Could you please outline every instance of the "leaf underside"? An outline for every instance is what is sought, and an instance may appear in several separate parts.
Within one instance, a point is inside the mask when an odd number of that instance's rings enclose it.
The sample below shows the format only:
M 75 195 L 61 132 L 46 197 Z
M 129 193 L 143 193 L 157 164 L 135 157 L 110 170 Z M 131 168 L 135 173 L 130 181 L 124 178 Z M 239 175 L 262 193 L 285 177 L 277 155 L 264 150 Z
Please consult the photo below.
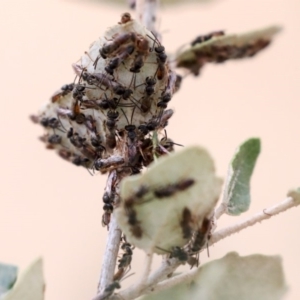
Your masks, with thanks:
M 243 143 L 238 149 L 230 164 L 227 177 L 225 183 L 224 193 L 223 198 L 223 202 L 226 206 L 226 213 L 230 215 L 238 215 L 248 210 L 251 201 L 250 190 L 250 181 L 258 156 L 260 152 L 260 140 L 257 138 L 251 138 Z

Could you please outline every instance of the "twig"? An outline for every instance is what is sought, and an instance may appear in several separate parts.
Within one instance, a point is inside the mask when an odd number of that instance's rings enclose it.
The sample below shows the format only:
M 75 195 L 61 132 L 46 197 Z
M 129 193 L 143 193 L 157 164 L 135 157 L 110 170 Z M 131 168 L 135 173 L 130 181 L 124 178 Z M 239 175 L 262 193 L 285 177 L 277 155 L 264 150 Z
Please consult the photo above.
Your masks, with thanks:
M 158 269 L 149 276 L 149 278 L 146 283 L 142 289 L 141 288 L 136 286 L 132 286 L 122 291 L 117 295 L 119 295 L 121 299 L 127 300 L 134 299 L 138 297 L 143 294 L 147 294 L 151 293 L 155 285 L 159 282 L 164 279 L 176 269 L 180 264 L 178 260 L 173 258 L 173 259 L 164 260 Z
M 189 271 L 183 274 L 175 276 L 167 280 L 161 282 L 156 285 L 151 289 L 151 292 L 158 292 L 172 287 L 180 283 L 184 283 L 188 281 L 190 281 L 199 273 L 199 269 L 197 268 L 194 269 Z M 145 293 L 148 294 L 150 291 L 149 291 Z
M 151 253 L 146 254 L 146 263 L 143 274 L 141 280 L 141 291 L 144 288 L 148 277 L 151 271 L 151 267 L 153 259 L 153 252 L 151 249 Z
M 159 0 L 137 0 L 136 3 L 136 12 L 137 18 L 147 29 L 151 31 L 158 37 L 158 33 L 156 29 L 157 13 L 159 6 Z
M 131 287 L 135 292 L 136 295 L 141 295 L 143 290 L 147 287 L 147 277 L 148 277 L 151 270 L 151 268 L 153 257 L 153 251 L 151 251 L 151 253 L 146 254 L 146 262 L 143 273 L 140 280 L 136 284 Z M 132 295 L 129 299 L 133 299 Z M 120 297 L 123 299 L 123 296 Z M 135 296 L 134 298 L 136 298 Z
M 138 290 L 135 286 L 135 288 L 131 287 L 119 293 L 120 298 L 126 300 L 135 298 L 143 294 L 148 294 L 154 291 L 157 292 L 174 286 L 179 283 L 185 282 L 192 279 L 197 275 L 198 269 L 191 270 L 186 273 L 179 275 L 170 279 L 159 282 L 161 279 L 166 278 L 168 274 L 172 273 L 179 265 L 178 261 L 174 260 L 168 260 L 162 263 L 162 264 L 158 270 L 150 276 L 143 289 Z M 209 242 L 209 245 L 212 245 L 224 238 L 230 235 L 264 220 L 276 215 L 300 204 L 300 201 L 291 197 L 289 197 L 281 202 L 269 208 L 264 210 L 249 218 L 232 226 L 220 230 L 213 234 Z
M 111 215 L 111 221 L 110 219 L 109 229 L 106 247 L 104 254 L 99 282 L 98 287 L 98 296 L 95 298 L 96 300 L 100 293 L 104 291 L 105 287 L 111 283 L 113 279 L 114 272 L 121 239 L 121 230 L 119 229 L 115 219 L 113 215 Z M 117 192 L 119 188 L 119 181 L 115 169 L 109 173 L 106 184 L 105 191 L 111 196 L 112 185 L 115 183 L 114 189 L 115 188 Z M 116 193 L 116 198 L 118 197 L 118 193 Z
M 105 287 L 112 282 L 115 268 L 117 255 L 118 255 L 119 247 L 121 239 L 121 231 L 118 227 L 117 223 L 113 215 L 112 214 L 111 220 L 109 226 L 109 232 L 106 246 L 105 253 L 103 259 L 100 278 L 98 289 L 98 293 L 99 293 L 104 290 Z
M 226 204 L 222 202 L 215 210 L 214 216 L 216 219 L 216 220 L 218 219 L 225 213 L 226 209 Z
M 245 220 L 228 227 L 220 230 L 214 233 L 209 241 L 209 245 L 212 245 L 225 238 L 246 228 L 264 220 L 271 218 L 271 217 L 276 215 L 300 204 L 300 201 L 295 200 L 291 197 L 287 198 L 281 202 L 269 208 L 264 210 Z

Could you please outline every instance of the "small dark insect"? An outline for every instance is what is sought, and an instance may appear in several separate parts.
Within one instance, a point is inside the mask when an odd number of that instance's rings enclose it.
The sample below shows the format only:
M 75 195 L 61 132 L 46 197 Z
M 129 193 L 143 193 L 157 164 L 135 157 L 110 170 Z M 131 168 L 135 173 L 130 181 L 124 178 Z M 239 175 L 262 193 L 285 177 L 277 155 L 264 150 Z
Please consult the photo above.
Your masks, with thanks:
M 99 110 L 100 107 L 99 102 L 98 104 L 96 100 L 85 100 L 81 102 L 81 108 L 86 109 L 92 109 Z
M 201 226 L 195 233 L 194 238 L 193 236 L 193 241 L 190 246 L 190 249 L 189 249 L 191 253 L 196 253 L 200 251 L 202 249 L 206 242 L 211 228 L 211 220 L 205 217 Z
M 103 195 L 102 199 L 104 203 L 112 203 L 114 199 L 114 195 L 112 193 L 110 196 L 108 192 L 105 192 Z
M 56 134 L 52 134 L 54 135 L 50 135 L 48 138 L 48 142 L 53 145 L 60 144 L 62 139 L 62 137 Z
M 155 130 L 157 128 L 158 124 L 155 120 L 151 120 L 147 123 L 139 125 L 138 129 L 144 134 L 142 135 L 146 135 L 151 131 Z
M 83 166 L 87 167 L 88 163 L 89 165 L 90 160 L 86 158 L 78 156 L 75 156 L 73 160 L 72 161 L 73 164 L 77 166 Z
M 191 225 L 192 225 L 193 220 L 191 212 L 187 207 L 185 207 L 182 213 L 182 217 L 180 222 L 181 230 L 182 228 L 183 238 L 186 239 L 190 239 L 193 233 L 193 229 Z
M 67 84 L 61 87 L 61 89 L 53 94 L 51 97 L 52 104 L 53 103 L 54 103 L 60 100 L 61 98 L 61 97 L 65 96 L 73 90 L 74 86 L 73 82 L 72 84 Z
M 129 139 L 131 142 L 132 144 L 135 140 L 136 136 L 136 131 L 135 133 L 136 127 L 135 125 L 126 125 L 125 128 L 126 132 L 127 130 L 127 135 Z
M 120 281 L 115 281 L 105 287 L 104 292 L 100 295 L 102 296 L 95 298 L 98 300 L 105 300 L 109 298 L 113 294 L 115 289 L 117 289 L 121 288 L 121 286 L 119 282 Z
M 143 140 L 141 145 L 140 146 L 140 150 L 142 158 L 142 164 L 146 167 L 154 160 L 153 153 L 153 142 L 151 138 L 147 138 Z
M 79 124 L 83 124 L 85 121 L 85 115 L 82 113 L 81 113 L 79 101 L 77 100 L 76 99 L 74 105 L 73 103 L 72 114 L 68 116 L 70 117 L 69 118 Z
M 141 124 L 140 126 L 139 124 L 138 130 L 142 132 L 141 133 L 144 135 L 146 135 L 151 131 L 147 128 L 147 124 Z
M 116 168 L 124 163 L 124 158 L 120 156 L 114 156 L 104 159 L 98 159 L 94 162 L 94 166 L 96 170 L 106 169 L 111 168 Z
M 113 279 L 113 281 L 120 281 L 125 274 L 126 268 L 120 267 L 122 268 L 118 268 L 118 271 L 114 274 Z
M 108 109 L 112 110 L 116 110 L 116 109 L 118 106 L 118 99 L 116 98 L 108 99 L 106 95 L 105 96 L 106 99 L 98 100 L 97 103 L 100 108 L 105 110 Z
M 154 193 L 155 197 L 161 199 L 159 198 L 169 197 L 173 195 L 177 192 L 186 190 L 187 189 L 192 186 L 195 182 L 193 179 L 185 179 L 187 180 L 182 180 L 177 183 L 168 185 L 164 187 L 159 188 L 154 190 Z
M 113 131 L 115 129 L 116 125 L 117 119 L 119 115 L 118 111 L 109 110 L 107 113 L 107 116 L 106 125 L 108 129 L 108 130 Z
M 72 95 L 74 99 L 81 102 L 82 100 L 83 102 L 83 96 L 85 95 L 85 91 L 86 87 L 83 85 L 78 84 L 76 85 L 75 86 L 75 87 L 73 91 L 73 94 Z
M 108 74 L 113 75 L 114 70 L 119 66 L 120 62 L 118 58 L 113 58 L 105 68 L 105 70 Z
M 156 79 L 153 77 L 146 77 L 145 84 L 145 93 L 149 96 L 153 94 L 154 92 L 154 87 L 156 83 Z
M 105 70 L 108 74 L 113 75 L 113 71 L 117 68 L 118 68 L 122 61 L 123 62 L 125 60 L 133 53 L 134 49 L 134 45 L 129 44 L 131 45 L 126 45 L 120 48 L 116 56 L 112 59 L 110 61 L 106 67 L 105 66 Z
M 137 238 L 141 238 L 143 233 L 142 229 L 140 225 L 140 221 L 137 220 L 136 211 L 131 207 L 127 207 L 126 209 L 126 213 L 128 217 L 128 222 L 131 227 L 130 230 L 134 237 L 135 236 Z
M 222 36 L 226 34 L 225 33 L 224 31 L 215 31 L 208 34 L 202 35 L 201 35 L 197 37 L 191 42 L 191 46 L 195 46 L 196 44 L 205 42 L 213 38 L 214 37 Z
M 180 89 L 182 81 L 182 76 L 181 76 L 177 74 L 176 73 L 176 77 L 175 86 L 174 93 L 175 93 Z
M 120 286 L 119 282 L 116 281 L 106 287 L 105 290 L 107 292 L 113 292 L 114 289 L 118 289 L 122 287 Z
M 154 41 L 154 50 L 156 53 L 158 67 L 154 76 L 155 77 L 156 75 L 158 79 L 161 80 L 164 78 L 167 71 L 166 64 L 167 59 L 167 55 L 165 53 L 165 47 L 161 45 L 156 36 L 152 33 L 154 37 L 154 38 L 148 35 L 148 37 Z M 155 44 L 157 44 L 156 48 L 155 45 Z M 153 49 L 152 50 L 153 52 Z
M 91 145 L 97 150 L 95 151 L 102 153 L 100 152 L 106 151 L 106 149 L 102 144 L 102 142 L 100 137 L 97 133 L 96 137 L 92 137 L 91 140 Z
M 165 90 L 162 92 L 161 97 L 161 101 L 157 103 L 158 108 L 159 107 L 166 108 L 167 106 L 167 104 L 171 99 L 175 89 L 176 79 L 177 81 L 177 74 L 176 76 L 175 72 L 171 72 L 168 77 L 168 82 Z
M 38 124 L 40 120 L 39 116 L 35 115 L 30 115 L 29 117 L 31 121 L 35 124 Z
M 132 260 L 132 256 L 133 252 L 131 251 L 135 248 L 131 246 L 132 245 L 126 242 L 121 245 L 121 249 L 125 251 L 124 252 L 122 256 L 118 261 L 119 262 L 118 266 L 119 270 L 121 268 L 125 268 L 123 269 L 129 268 L 130 270 L 130 265 Z
M 105 203 L 103 207 L 104 213 L 102 217 L 102 226 L 105 227 L 105 226 L 109 225 L 110 221 L 111 214 L 113 211 L 113 205 L 110 203 Z
M 133 92 L 131 89 L 125 89 L 125 91 L 122 95 L 122 97 L 124 100 L 128 100 Z
M 75 133 L 72 127 L 71 127 L 68 132 L 67 134 L 67 138 L 69 138 L 70 142 L 77 148 L 81 148 L 85 146 L 86 140 L 86 138 L 84 138 L 80 137 L 78 133 Z
M 136 39 L 136 34 L 133 32 L 129 32 L 131 33 L 126 33 L 118 35 L 110 42 L 106 43 L 99 51 L 99 54 L 94 63 L 94 68 L 96 69 L 98 61 L 100 58 L 101 56 L 104 60 L 105 59 L 114 52 L 122 45 L 128 42 L 130 42 L 135 43 Z
M 43 118 L 39 121 L 42 126 L 46 128 L 48 127 L 54 129 L 59 128 L 61 124 L 59 120 L 56 118 Z
M 148 95 L 145 95 L 139 100 L 141 112 L 144 113 L 148 113 L 151 108 L 151 106 L 153 99 L 152 97 Z
M 92 74 L 85 71 L 86 72 L 82 72 L 81 78 L 86 81 L 89 85 L 96 85 L 98 82 L 97 78 Z
M 71 156 L 71 152 L 65 149 L 61 149 L 58 151 L 58 155 L 62 158 L 69 161 L 69 160 Z
M 131 209 L 133 205 L 139 203 L 145 195 L 149 192 L 149 188 L 144 185 L 140 185 L 136 191 L 135 191 L 133 195 L 132 195 L 128 198 L 124 200 L 124 204 L 125 210 L 130 209 Z
M 158 127 L 163 128 L 167 126 L 168 122 L 168 121 L 172 116 L 174 113 L 175 112 L 171 109 L 167 109 L 169 110 L 164 110 L 159 119 L 158 126 Z
M 130 72 L 137 73 L 139 73 L 144 64 L 145 61 L 149 53 L 149 43 L 147 39 L 145 38 L 138 38 L 136 45 L 136 55 L 133 61 L 132 65 L 130 69 Z
M 122 14 L 121 17 L 121 22 L 120 20 L 119 24 L 125 24 L 131 21 L 132 21 L 132 19 L 130 13 L 126 12 Z
M 86 143 L 84 143 L 82 147 L 82 149 L 80 149 L 80 152 L 86 157 L 92 160 L 99 159 L 97 158 L 101 157 L 101 152 L 102 150 L 99 151 L 99 152 L 95 150 L 92 146 Z
M 173 142 L 171 139 L 166 136 L 162 138 L 156 148 L 155 151 L 158 156 L 170 153 L 170 152 L 174 151 L 174 145 L 180 146 L 183 147 L 183 145 Z
M 175 246 L 171 248 L 171 251 L 169 251 L 159 247 L 155 247 L 170 254 L 170 257 L 168 258 L 176 258 L 180 261 L 182 262 L 186 262 L 188 260 L 188 256 L 189 256 L 187 252 L 183 249 L 177 246 Z
M 116 137 L 114 132 L 108 132 L 108 134 L 107 132 L 105 136 L 106 138 L 106 144 L 108 147 L 108 148 L 112 149 L 116 147 Z
M 82 76 L 82 78 L 88 82 L 89 84 L 94 85 L 100 88 L 102 86 L 103 86 L 107 89 L 108 89 L 114 86 L 111 80 L 106 74 L 102 73 L 95 73 L 91 74 L 87 72 L 84 72 Z

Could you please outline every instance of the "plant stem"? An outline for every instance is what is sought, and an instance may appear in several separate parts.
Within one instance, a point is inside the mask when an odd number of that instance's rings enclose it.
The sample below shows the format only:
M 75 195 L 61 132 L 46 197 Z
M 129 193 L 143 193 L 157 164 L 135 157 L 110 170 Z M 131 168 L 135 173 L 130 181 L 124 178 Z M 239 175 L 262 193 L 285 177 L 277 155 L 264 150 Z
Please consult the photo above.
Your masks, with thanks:
M 212 245 L 225 238 L 246 228 L 264 220 L 271 218 L 271 217 L 276 215 L 300 204 L 300 201 L 291 197 L 287 198 L 281 202 L 269 208 L 264 210 L 245 220 L 223 229 L 219 230 L 213 234 L 210 240 L 209 241 L 209 245 Z
M 120 244 L 122 231 L 118 227 L 116 220 L 112 214 L 111 220 L 109 226 L 109 232 L 104 256 L 102 266 L 100 279 L 98 289 L 98 293 L 100 293 L 108 284 L 112 282 L 115 269 L 117 254 L 118 256 L 119 246 Z
M 138 286 L 131 286 L 117 294 L 122 299 L 127 300 L 134 299 L 142 295 L 143 294 L 148 294 L 152 292 L 155 288 L 158 283 L 159 282 L 164 279 L 176 269 L 180 264 L 177 259 L 167 259 L 169 260 L 164 260 L 158 269 L 149 276 L 149 278 L 146 283 L 143 283 L 143 287 L 141 288 Z
M 141 23 L 149 30 L 153 32 L 157 37 L 158 33 L 156 29 L 157 16 L 157 12 L 159 7 L 159 0 L 137 0 L 136 3 L 136 12 L 137 18 L 139 21 Z
M 222 202 L 215 210 L 214 216 L 217 220 L 218 219 L 226 212 L 226 204 Z
M 108 235 L 106 247 L 103 258 L 101 272 L 98 285 L 98 291 L 97 296 L 93 299 L 98 299 L 100 294 L 104 291 L 105 287 L 109 285 L 112 282 L 118 253 L 121 239 L 122 232 L 118 227 L 117 222 L 112 214 L 110 219 Z M 119 199 L 118 198 L 119 185 L 121 178 L 116 177 L 118 176 L 115 170 L 114 170 L 109 173 L 106 184 L 105 191 L 109 195 L 111 195 L 113 185 L 116 192 L 114 201 L 117 203 Z

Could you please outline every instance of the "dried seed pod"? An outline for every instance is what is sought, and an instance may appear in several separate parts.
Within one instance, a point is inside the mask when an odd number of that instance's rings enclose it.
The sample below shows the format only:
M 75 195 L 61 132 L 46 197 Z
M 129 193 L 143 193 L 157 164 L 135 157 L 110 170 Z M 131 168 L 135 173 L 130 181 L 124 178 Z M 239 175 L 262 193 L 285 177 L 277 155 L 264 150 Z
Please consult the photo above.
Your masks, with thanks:
M 158 105 L 159 101 L 165 103 L 169 101 L 175 89 L 176 74 L 170 70 L 164 48 L 150 31 L 131 18 L 130 13 L 124 13 L 119 23 L 106 31 L 103 36 L 96 40 L 77 62 L 71 65 L 77 77 L 73 83 L 65 85 L 51 97 L 50 102 L 34 117 L 34 121 L 41 124 L 46 129 L 46 137 L 42 140 L 56 150 L 60 156 L 78 166 L 100 169 L 102 173 L 115 168 L 119 170 L 129 168 L 130 173 L 138 173 L 142 167 L 153 160 L 154 151 L 149 151 L 147 159 L 143 160 L 143 152 L 140 148 L 144 140 L 144 135 L 153 130 L 161 130 L 166 124 L 165 120 L 164 105 Z M 123 156 L 123 163 L 107 168 L 100 167 L 98 161 Z M 146 133 L 142 134 L 140 130 L 142 124 L 148 124 Z M 155 119 L 155 127 L 150 125 Z

